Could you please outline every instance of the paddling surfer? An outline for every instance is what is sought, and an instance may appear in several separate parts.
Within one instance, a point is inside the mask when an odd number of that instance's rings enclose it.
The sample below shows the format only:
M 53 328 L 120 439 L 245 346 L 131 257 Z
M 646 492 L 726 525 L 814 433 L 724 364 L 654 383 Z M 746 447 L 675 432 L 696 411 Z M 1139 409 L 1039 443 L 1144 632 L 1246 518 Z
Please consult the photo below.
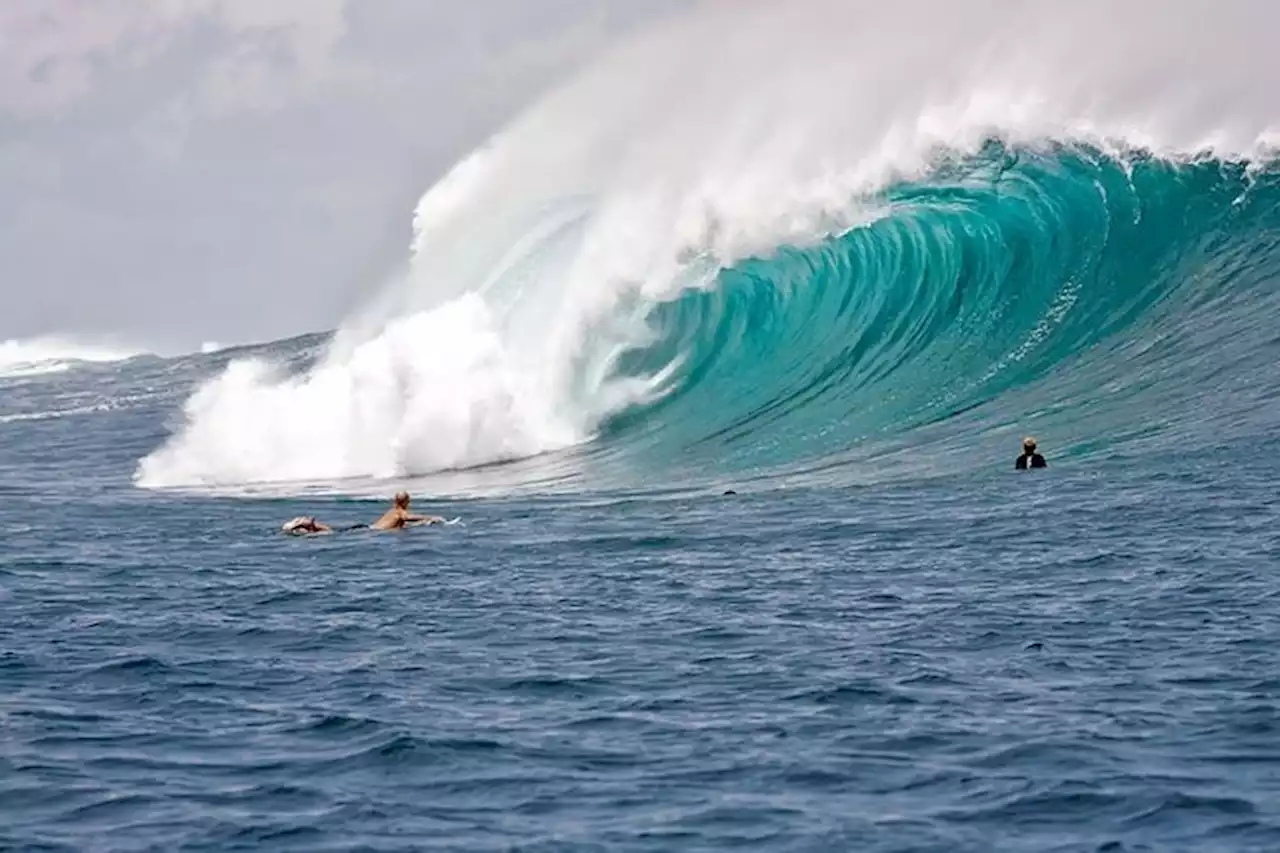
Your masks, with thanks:
M 411 497 L 407 492 L 401 491 L 395 495 L 392 508 L 388 509 L 377 521 L 370 525 L 357 524 L 343 530 L 369 529 L 377 531 L 387 531 L 398 530 L 410 527 L 445 523 L 445 519 L 437 516 L 427 516 L 417 515 L 410 512 Z M 333 528 L 309 516 L 302 516 L 293 519 L 282 526 L 282 532 L 289 535 L 323 535 L 335 532 Z
M 395 495 L 393 507 L 383 514 L 370 528 L 379 531 L 385 531 L 402 529 L 406 527 L 444 523 L 446 519 L 435 516 L 422 516 L 409 513 L 411 498 L 407 492 L 401 491 Z

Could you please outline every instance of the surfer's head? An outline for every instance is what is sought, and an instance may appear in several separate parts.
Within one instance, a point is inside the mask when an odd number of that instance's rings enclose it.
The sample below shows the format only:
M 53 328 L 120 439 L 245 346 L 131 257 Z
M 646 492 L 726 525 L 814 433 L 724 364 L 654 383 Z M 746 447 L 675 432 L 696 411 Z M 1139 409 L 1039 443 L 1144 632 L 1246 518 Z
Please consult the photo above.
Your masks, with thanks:
M 399 491 L 394 497 L 395 506 L 405 510 L 409 507 L 411 498 L 409 494 L 404 491 Z
M 1036 452 L 1037 443 L 1034 437 L 1026 437 L 1023 441 L 1023 445 L 1022 445 L 1024 452 L 1029 454 Z

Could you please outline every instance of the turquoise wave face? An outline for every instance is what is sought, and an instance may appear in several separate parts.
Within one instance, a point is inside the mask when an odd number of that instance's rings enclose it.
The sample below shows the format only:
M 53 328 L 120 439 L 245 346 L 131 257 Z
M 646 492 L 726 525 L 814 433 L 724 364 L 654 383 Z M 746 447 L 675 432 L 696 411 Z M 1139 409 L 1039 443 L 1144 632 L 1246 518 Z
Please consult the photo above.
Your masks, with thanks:
M 872 224 L 808 248 L 786 248 L 722 271 L 715 286 L 656 307 L 650 319 L 657 343 L 626 355 L 621 370 L 641 376 L 681 359 L 669 393 L 657 404 L 623 413 L 606 424 L 602 441 L 634 462 L 632 469 L 709 475 L 816 471 L 905 465 L 936 469 L 1005 464 L 1024 432 L 1042 433 L 1042 444 L 1060 459 L 1119 453 L 1257 427 L 1262 400 L 1280 386 L 1270 375 L 1280 314 L 1280 168 L 1207 159 L 1177 164 L 1136 151 L 1119 158 L 1087 146 L 1058 144 L 1019 149 L 993 141 L 976 156 L 946 160 L 927 180 L 896 185 L 875 200 L 887 213 Z M 1238 393 L 1217 393 L 1207 382 L 1234 375 Z

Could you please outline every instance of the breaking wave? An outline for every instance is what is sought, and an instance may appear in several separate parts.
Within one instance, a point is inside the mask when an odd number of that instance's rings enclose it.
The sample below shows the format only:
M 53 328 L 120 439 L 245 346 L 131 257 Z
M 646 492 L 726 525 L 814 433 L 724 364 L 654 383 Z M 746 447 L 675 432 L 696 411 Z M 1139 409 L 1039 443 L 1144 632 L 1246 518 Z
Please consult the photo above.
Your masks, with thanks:
M 142 354 L 141 350 L 109 344 L 88 343 L 60 337 L 51 336 L 20 340 L 13 339 L 0 342 L 0 377 L 14 377 L 66 371 L 79 364 L 124 361 Z
M 818 1 L 714 6 L 620 48 L 473 154 L 421 199 L 409 269 L 341 327 L 317 363 L 300 372 L 266 357 L 238 360 L 192 395 L 172 438 L 138 465 L 137 482 L 154 487 L 399 477 L 487 465 L 571 449 L 570 474 L 625 482 L 749 473 L 798 477 L 831 471 L 924 472 L 976 465 L 1022 430 L 1044 431 L 1064 456 L 1117 451 L 1142 440 L 1194 440 L 1251 425 L 1277 383 L 1269 378 L 1280 249 L 1280 171 L 1275 165 L 1274 63 L 1259 3 L 1204 6 L 1161 18 L 1157 6 L 1080 3 L 1069 12 L 991 2 L 954 7 L 906 1 L 887 11 Z M 1205 399 L 1226 371 L 1250 390 L 1206 410 Z

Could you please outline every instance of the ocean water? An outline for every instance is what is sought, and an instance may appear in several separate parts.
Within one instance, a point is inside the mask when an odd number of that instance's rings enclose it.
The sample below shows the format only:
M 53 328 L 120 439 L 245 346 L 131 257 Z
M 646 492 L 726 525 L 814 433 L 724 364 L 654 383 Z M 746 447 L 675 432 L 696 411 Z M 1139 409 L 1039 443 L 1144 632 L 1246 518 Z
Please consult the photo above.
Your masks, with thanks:
M 897 3 L 868 28 L 851 4 L 799 0 L 705 9 L 611 53 L 529 110 L 422 196 L 408 264 L 334 330 L 250 346 L 163 356 L 57 336 L 0 344 L 0 849 L 20 851 L 974 851 L 1280 851 L 1280 373 L 1280 160 L 1264 5 L 1155 18 L 1086 0 L 1076 16 L 976 2 L 915 27 L 925 3 Z M 456 526 L 307 538 L 280 536 L 281 522 L 308 513 L 339 526 L 371 521 L 402 487 L 420 510 L 462 519 Z M 1013 460 L 1025 434 L 1037 435 L 1050 469 L 1016 474 Z
M 1280 843 L 1280 717 L 1277 444 L 1262 437 L 1191 452 L 1169 448 L 1082 464 L 1045 447 L 1053 467 L 1037 476 L 1014 475 L 1009 452 L 990 458 L 986 472 L 870 486 L 747 489 L 737 495 L 586 491 L 574 494 L 429 500 L 423 508 L 465 518 L 455 527 L 298 540 L 274 535 L 280 521 L 306 511 L 340 523 L 372 519 L 381 504 L 340 497 L 246 499 L 153 493 L 132 487 L 130 443 L 155 441 L 164 407 L 95 405 L 136 371 L 159 383 L 171 369 L 126 365 L 7 385 L 4 392 L 78 401 L 69 415 L 4 424 L 0 575 L 0 848 L 18 850 L 928 850 L 971 851 L 1274 850 Z

